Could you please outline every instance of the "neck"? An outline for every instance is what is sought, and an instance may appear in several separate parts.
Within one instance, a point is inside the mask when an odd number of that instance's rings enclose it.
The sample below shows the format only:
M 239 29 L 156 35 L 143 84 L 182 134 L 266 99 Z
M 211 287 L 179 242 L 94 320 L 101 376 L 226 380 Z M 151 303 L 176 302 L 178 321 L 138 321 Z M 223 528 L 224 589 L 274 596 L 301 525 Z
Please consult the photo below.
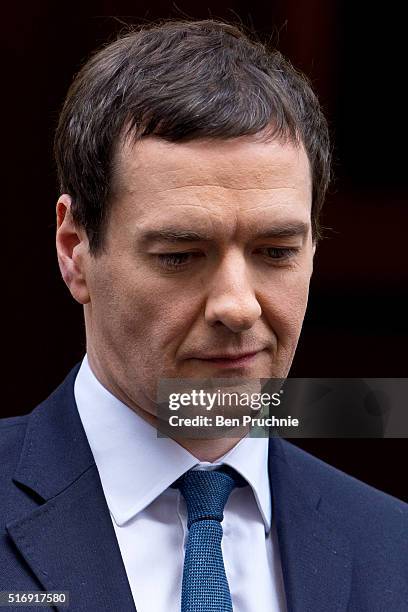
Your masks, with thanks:
M 233 432 L 230 428 L 228 437 L 222 437 L 214 439 L 195 439 L 179 438 L 171 436 L 178 444 L 184 448 L 200 461 L 214 462 L 224 455 L 235 446 L 249 431 L 243 431 L 241 426 L 239 435 L 237 430 L 235 437 Z M 101 384 L 120 400 L 157 430 L 159 427 L 158 419 L 156 415 L 143 409 L 126 394 L 119 386 L 115 384 L 114 379 L 106 376 L 103 368 L 99 367 L 99 363 L 90 347 L 88 345 L 88 360 L 92 371 Z M 159 428 L 167 433 L 168 429 Z
M 191 439 L 193 440 L 185 439 L 176 439 L 174 440 L 200 461 L 212 462 L 216 461 L 234 447 L 235 447 L 242 438 L 238 437 L 233 438 L 225 438 L 204 440 Z

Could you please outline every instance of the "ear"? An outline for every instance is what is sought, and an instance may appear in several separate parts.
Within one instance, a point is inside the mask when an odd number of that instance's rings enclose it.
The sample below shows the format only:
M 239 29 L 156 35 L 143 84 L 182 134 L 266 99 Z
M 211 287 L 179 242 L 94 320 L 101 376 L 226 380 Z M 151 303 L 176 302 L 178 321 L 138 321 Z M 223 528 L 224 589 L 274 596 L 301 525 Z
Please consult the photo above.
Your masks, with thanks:
M 57 225 L 56 238 L 56 243 L 58 262 L 62 276 L 72 295 L 80 304 L 87 304 L 90 300 L 86 279 L 86 263 L 89 258 L 89 245 L 85 231 L 75 225 L 72 218 L 71 209 L 71 197 L 66 194 L 62 194 L 59 199 L 56 208 Z

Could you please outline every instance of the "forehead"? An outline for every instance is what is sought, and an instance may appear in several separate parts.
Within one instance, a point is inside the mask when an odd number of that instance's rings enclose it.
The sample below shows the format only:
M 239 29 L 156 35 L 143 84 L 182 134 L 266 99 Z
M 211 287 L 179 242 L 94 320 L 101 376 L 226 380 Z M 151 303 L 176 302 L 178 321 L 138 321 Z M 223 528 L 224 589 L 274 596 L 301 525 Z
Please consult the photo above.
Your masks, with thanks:
M 246 226 L 255 220 L 259 224 L 260 215 L 267 222 L 271 221 L 270 217 L 283 222 L 310 221 L 311 199 L 311 186 L 310 165 L 303 146 L 277 141 L 262 142 L 253 135 L 226 140 L 197 140 L 185 143 L 171 143 L 155 137 L 145 138 L 133 145 L 126 142 L 118 153 L 116 161 L 116 193 L 114 211 L 129 227 L 140 228 L 147 224 L 160 224 L 166 221 L 194 222 L 214 229 L 228 221 L 237 220 L 237 214 Z

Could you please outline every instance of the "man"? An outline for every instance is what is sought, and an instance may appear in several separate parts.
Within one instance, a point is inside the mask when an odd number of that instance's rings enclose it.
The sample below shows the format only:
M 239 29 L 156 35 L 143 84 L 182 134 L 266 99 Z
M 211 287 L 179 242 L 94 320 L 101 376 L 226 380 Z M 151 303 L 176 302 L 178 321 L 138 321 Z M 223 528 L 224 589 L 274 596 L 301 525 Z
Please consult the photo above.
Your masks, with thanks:
M 4 421 L 1 430 L 1 516 L 0 591 L 67 591 L 72 610 L 200 611 L 209 612 L 263 610 L 377 612 L 408 609 L 407 553 L 407 505 L 335 470 L 279 438 L 223 437 L 207 439 L 157 437 L 157 389 L 163 379 L 284 378 L 289 372 L 304 317 L 319 228 L 319 214 L 329 179 L 329 146 L 326 123 L 308 82 L 279 55 L 250 40 L 235 27 L 212 21 L 163 23 L 126 35 L 94 55 L 75 78 L 61 113 L 55 147 L 62 194 L 57 203 L 57 253 L 62 276 L 73 297 L 84 307 L 87 353 L 59 388 L 29 415 Z

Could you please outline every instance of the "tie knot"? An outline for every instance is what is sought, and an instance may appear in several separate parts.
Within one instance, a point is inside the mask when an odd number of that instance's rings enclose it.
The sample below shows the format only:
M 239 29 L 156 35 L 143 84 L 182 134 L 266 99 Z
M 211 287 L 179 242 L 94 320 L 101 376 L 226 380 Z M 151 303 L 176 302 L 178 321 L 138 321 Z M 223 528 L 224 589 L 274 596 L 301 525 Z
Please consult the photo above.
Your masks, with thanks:
M 194 522 L 202 520 L 216 520 L 220 522 L 223 520 L 223 513 L 225 505 L 232 490 L 236 487 L 240 487 L 245 486 L 246 482 L 237 472 L 227 466 L 225 466 L 219 470 L 189 470 L 174 483 L 173 487 L 179 489 L 185 500 L 188 514 L 188 530 Z

